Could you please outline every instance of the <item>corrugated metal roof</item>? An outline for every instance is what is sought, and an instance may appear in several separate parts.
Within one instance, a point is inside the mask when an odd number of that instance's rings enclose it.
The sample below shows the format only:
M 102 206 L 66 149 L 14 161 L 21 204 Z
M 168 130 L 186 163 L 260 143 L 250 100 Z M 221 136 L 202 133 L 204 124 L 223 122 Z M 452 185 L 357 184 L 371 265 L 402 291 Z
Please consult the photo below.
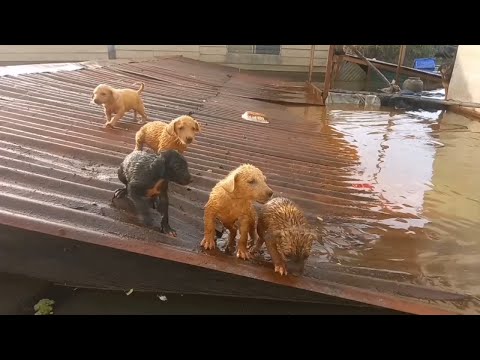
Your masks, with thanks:
M 326 222 L 331 217 L 389 217 L 393 215 L 375 210 L 376 200 L 351 185 L 355 180 L 349 172 L 358 159 L 356 152 L 340 135 L 318 122 L 296 115 L 287 106 L 268 102 L 274 100 L 295 104 L 311 102 L 304 90 L 269 78 L 263 78 L 229 68 L 178 57 L 145 62 L 118 62 L 106 66 L 84 65 L 82 69 L 32 73 L 0 77 L 0 223 L 45 233 L 204 267 L 412 313 L 475 312 L 468 297 L 416 286 L 411 279 L 387 274 L 380 278 L 377 271 L 373 277 L 370 271 L 327 264 L 320 254 L 326 254 L 319 244 L 303 278 L 279 277 L 270 268 L 224 255 L 204 255 L 199 246 L 203 233 L 203 206 L 213 185 L 231 170 L 246 161 L 261 167 L 275 192 L 291 197 L 305 209 L 310 220 L 318 224 L 317 217 L 321 216 Z M 181 114 L 192 112 L 204 128 L 186 154 L 195 180 L 190 187 L 171 186 L 171 225 L 178 230 L 178 238 L 173 239 L 157 232 L 133 225 L 121 211 L 112 207 L 110 202 L 114 190 L 121 186 L 115 173 L 121 161 L 133 148 L 135 131 L 140 127 L 132 122 L 132 114 L 128 114 L 121 123 L 127 130 L 108 130 L 103 127 L 103 115 L 101 107 L 89 104 L 92 90 L 98 83 L 105 82 L 117 87 L 129 87 L 138 80 L 145 81 L 144 101 L 150 119 L 168 121 Z M 244 121 L 240 116 L 247 110 L 266 113 L 272 121 L 267 125 Z M 396 217 L 409 216 L 396 213 Z

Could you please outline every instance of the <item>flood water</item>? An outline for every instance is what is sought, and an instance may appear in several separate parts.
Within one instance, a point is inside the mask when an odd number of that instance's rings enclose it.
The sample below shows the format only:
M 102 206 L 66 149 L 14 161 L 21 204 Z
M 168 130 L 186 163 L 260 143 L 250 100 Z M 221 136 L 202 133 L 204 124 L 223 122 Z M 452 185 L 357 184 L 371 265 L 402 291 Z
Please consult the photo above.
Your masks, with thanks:
M 480 295 L 480 192 L 480 169 L 477 162 L 480 157 L 480 122 L 449 112 L 410 112 L 386 110 L 369 110 L 349 105 L 335 105 L 335 108 L 292 108 L 288 110 L 308 117 L 321 124 L 322 132 L 329 132 L 343 139 L 355 152 L 359 164 L 351 168 L 352 176 L 377 200 L 374 211 L 386 210 L 398 215 L 385 220 L 368 218 L 334 219 L 326 222 L 323 231 L 324 248 L 339 264 L 384 270 L 404 272 L 413 275 L 420 283 L 476 296 Z

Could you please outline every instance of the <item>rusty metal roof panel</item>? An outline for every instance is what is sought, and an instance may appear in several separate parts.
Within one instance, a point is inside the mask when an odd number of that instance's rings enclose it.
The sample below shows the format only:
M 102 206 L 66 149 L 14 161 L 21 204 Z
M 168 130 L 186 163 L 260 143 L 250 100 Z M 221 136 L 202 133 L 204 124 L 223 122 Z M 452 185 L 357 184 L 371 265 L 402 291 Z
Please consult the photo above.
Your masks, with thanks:
M 278 277 L 269 266 L 239 260 L 222 254 L 204 254 L 199 247 L 203 232 L 203 208 L 213 184 L 242 162 L 250 162 L 262 168 L 275 192 L 293 198 L 304 207 L 310 220 L 314 223 L 320 215 L 325 221 L 339 217 L 390 217 L 388 210 L 381 209 L 379 201 L 353 186 L 355 181 L 350 169 L 359 161 L 355 151 L 339 134 L 317 122 L 308 122 L 289 106 L 258 100 L 275 98 L 275 89 L 284 94 L 292 94 L 295 103 L 305 96 L 303 89 L 290 87 L 282 82 L 238 72 L 229 68 L 182 58 L 169 58 L 146 62 L 130 62 L 65 71 L 35 73 L 0 77 L 0 224 L 7 225 L 194 265 L 412 313 L 476 313 L 472 300 L 465 296 L 418 286 L 413 279 L 327 263 L 322 245 L 318 245 L 303 278 Z M 132 122 L 132 115 L 128 114 L 122 122 L 123 130 L 108 130 L 103 127 L 103 114 L 100 107 L 90 104 L 91 91 L 99 82 L 107 82 L 115 86 L 129 86 L 138 81 L 145 82 L 144 101 L 150 119 L 169 121 L 176 116 L 192 111 L 204 129 L 186 154 L 195 180 L 189 187 L 171 186 L 171 224 L 178 232 L 177 239 L 134 225 L 125 213 L 111 206 L 112 194 L 120 185 L 115 173 L 124 156 L 132 150 L 135 131 L 140 127 Z M 240 116 L 247 110 L 267 113 L 271 122 L 267 125 L 246 121 Z

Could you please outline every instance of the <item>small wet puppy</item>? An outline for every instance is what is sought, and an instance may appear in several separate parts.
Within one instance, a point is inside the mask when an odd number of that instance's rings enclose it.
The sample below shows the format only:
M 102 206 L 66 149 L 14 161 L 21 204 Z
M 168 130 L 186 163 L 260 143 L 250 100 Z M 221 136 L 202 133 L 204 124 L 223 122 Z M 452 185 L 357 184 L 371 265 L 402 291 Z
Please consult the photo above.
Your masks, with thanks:
M 235 241 L 238 229 L 240 232 L 240 238 L 237 251 L 236 256 L 245 260 L 249 259 L 250 255 L 247 249 L 248 234 L 255 242 L 256 236 L 255 226 L 256 222 L 256 212 L 253 206 L 254 202 L 263 203 L 267 202 L 273 194 L 272 189 L 266 184 L 266 178 L 261 170 L 254 166 L 249 164 L 243 164 L 229 173 L 226 177 L 215 185 L 210 194 L 209 199 L 205 206 L 204 223 L 204 237 L 200 245 L 207 250 L 216 248 L 216 220 L 219 220 L 229 231 L 229 238 L 225 251 L 232 254 L 236 246 Z
M 251 254 L 259 252 L 264 242 L 274 265 L 274 270 L 281 275 L 287 275 L 287 270 L 292 272 L 295 275 L 303 274 L 305 262 L 311 254 L 312 245 L 318 238 L 317 232 L 308 223 L 301 209 L 292 200 L 282 197 L 275 197 L 262 206 L 261 206 L 258 212 L 258 217 L 257 232 L 258 236 L 254 247 L 250 249 Z
M 125 184 L 125 188 L 117 189 L 114 194 L 114 198 L 119 198 L 127 195 L 134 203 L 137 213 L 145 225 L 152 226 L 153 220 L 148 209 L 153 206 L 162 215 L 161 226 L 161 232 L 166 233 L 172 236 L 176 236 L 176 231 L 170 227 L 168 211 L 169 204 L 168 193 L 168 182 L 172 181 L 182 185 L 187 185 L 192 181 L 187 162 L 183 155 L 174 150 L 169 150 L 156 154 L 134 150 L 125 157 L 118 170 L 118 177 L 121 182 Z
M 142 124 L 148 120 L 146 115 L 143 101 L 140 95 L 144 89 L 144 83 L 140 83 L 140 88 L 136 90 L 126 88 L 122 89 L 117 89 L 105 84 L 98 85 L 93 91 L 91 103 L 94 103 L 98 105 L 103 105 L 106 121 L 105 126 L 108 127 L 115 128 L 116 123 L 128 112 L 132 110 L 134 111 L 134 121 L 140 124 Z M 143 120 L 137 121 L 137 112 L 141 115 L 142 119 Z M 113 118 L 111 116 L 115 114 Z
M 182 153 L 187 149 L 188 145 L 192 143 L 195 137 L 200 131 L 200 127 L 197 121 L 189 115 L 184 115 L 173 119 L 169 124 L 159 121 L 153 121 L 141 127 L 137 132 L 135 138 L 136 143 L 135 148 L 137 150 L 142 150 L 145 144 L 156 152 L 163 150 L 174 149 Z
M 445 90 L 445 99 L 447 98 L 449 85 L 453 71 L 454 66 L 454 62 L 449 62 L 451 63 L 446 63 L 442 64 L 439 68 L 439 71 L 441 75 L 442 80 L 442 84 Z

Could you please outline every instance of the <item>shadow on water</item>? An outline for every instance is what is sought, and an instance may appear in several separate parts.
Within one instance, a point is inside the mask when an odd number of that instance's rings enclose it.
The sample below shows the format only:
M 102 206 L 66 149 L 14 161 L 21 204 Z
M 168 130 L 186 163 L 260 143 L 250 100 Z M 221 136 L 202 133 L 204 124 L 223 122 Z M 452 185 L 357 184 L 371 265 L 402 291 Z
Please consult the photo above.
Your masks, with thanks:
M 477 275 L 480 269 L 480 192 L 477 185 L 480 181 L 480 171 L 477 165 L 480 154 L 480 123 L 450 112 L 411 112 L 384 110 L 370 111 L 351 105 L 332 107 L 307 109 L 296 107 L 288 109 L 297 115 L 307 117 L 307 121 L 322 123 L 320 133 L 345 140 L 355 153 L 357 165 L 352 166 L 351 171 L 355 180 L 349 185 L 365 191 L 373 200 L 370 210 L 391 213 L 391 217 L 341 216 L 328 218 L 323 229 L 323 246 L 317 248 L 318 256 L 327 253 L 330 261 L 334 259 L 340 264 L 411 274 L 417 283 L 480 296 L 480 281 Z

